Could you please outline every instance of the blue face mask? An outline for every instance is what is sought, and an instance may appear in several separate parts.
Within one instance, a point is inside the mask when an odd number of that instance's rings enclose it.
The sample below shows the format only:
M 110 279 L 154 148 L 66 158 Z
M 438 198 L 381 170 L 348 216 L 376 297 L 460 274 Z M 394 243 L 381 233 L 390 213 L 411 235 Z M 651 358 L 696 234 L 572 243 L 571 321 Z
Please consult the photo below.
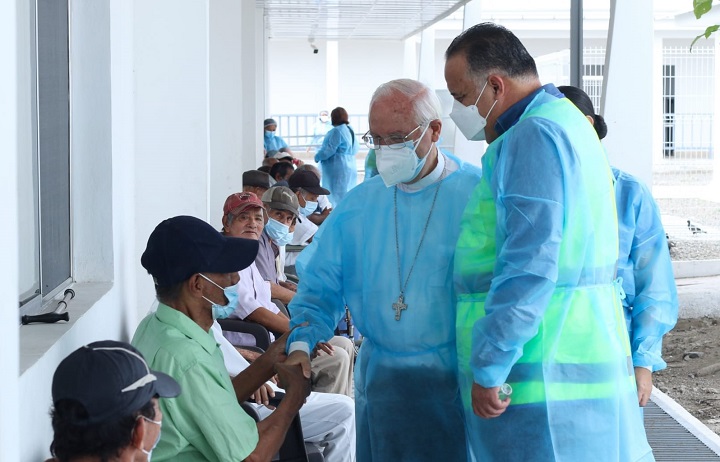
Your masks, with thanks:
M 268 236 L 279 246 L 284 246 L 290 243 L 293 237 L 293 233 L 289 233 L 289 227 L 272 218 L 270 218 L 265 226 Z
M 307 200 L 303 195 L 303 198 L 306 202 L 305 206 L 300 208 L 300 213 L 304 216 L 308 216 L 315 212 L 318 206 L 318 202 L 314 201 L 311 201 Z
M 264 132 L 264 136 L 270 138 L 274 137 L 276 132 L 272 131 L 265 130 Z
M 213 319 L 224 319 L 230 316 L 236 308 L 239 295 L 238 292 L 238 284 L 223 288 L 213 281 L 201 273 L 200 274 L 202 277 L 213 284 L 217 287 L 223 290 L 224 294 L 228 300 L 228 304 L 222 305 L 213 302 L 204 296 L 202 298 L 212 304 L 212 315 Z

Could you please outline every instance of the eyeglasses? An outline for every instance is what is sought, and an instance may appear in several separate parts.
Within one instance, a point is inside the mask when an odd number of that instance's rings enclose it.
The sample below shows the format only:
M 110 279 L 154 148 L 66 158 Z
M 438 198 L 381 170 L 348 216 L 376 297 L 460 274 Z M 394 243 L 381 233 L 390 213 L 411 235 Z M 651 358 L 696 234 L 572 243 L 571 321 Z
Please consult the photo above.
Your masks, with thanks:
M 371 149 L 379 149 L 381 145 L 393 149 L 402 149 L 407 141 L 416 142 L 409 137 L 425 124 L 420 124 L 405 136 L 397 135 L 391 135 L 387 137 L 381 137 L 372 135 L 369 130 L 362 138 L 362 140 L 367 147 Z

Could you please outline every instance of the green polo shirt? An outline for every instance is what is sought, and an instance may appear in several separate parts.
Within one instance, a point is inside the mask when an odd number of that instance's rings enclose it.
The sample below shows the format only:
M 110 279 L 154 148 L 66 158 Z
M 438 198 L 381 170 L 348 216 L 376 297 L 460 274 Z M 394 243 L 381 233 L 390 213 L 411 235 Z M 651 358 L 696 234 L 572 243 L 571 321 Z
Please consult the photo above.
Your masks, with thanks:
M 149 315 L 139 324 L 131 343 L 142 352 L 150 368 L 169 374 L 182 386 L 182 392 L 177 398 L 160 400 L 160 407 L 163 413 L 161 438 L 153 454 L 153 461 L 171 460 L 175 462 L 188 461 L 239 461 L 245 459 L 254 449 L 258 442 L 258 432 L 254 420 L 244 412 L 238 402 L 228 373 L 225 367 L 222 353 L 212 334 L 205 331 L 187 316 L 176 310 L 160 303 L 156 312 Z

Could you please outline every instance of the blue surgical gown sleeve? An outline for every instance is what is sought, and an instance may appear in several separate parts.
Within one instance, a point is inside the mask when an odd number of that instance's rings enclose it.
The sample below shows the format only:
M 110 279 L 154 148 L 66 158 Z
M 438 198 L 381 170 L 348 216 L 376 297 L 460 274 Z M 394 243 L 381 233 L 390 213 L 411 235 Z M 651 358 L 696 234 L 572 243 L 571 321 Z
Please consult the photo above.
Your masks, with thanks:
M 342 296 L 341 257 L 342 242 L 341 235 L 335 223 L 342 215 L 343 208 L 339 207 L 331 213 L 315 235 L 311 244 L 302 251 L 296 261 L 296 268 L 300 282 L 297 293 L 287 308 L 291 314 L 290 328 L 297 326 L 308 321 L 309 326 L 301 326 L 292 331 L 287 342 L 288 347 L 293 341 L 305 341 L 311 349 L 320 341 L 326 341 L 333 337 L 335 327 L 344 313 L 344 304 Z M 319 244 L 326 250 L 318 253 Z
M 623 288 L 626 293 L 626 298 L 623 302 L 629 322 L 629 328 L 633 365 L 637 367 L 649 367 L 654 371 L 664 369 L 666 365 L 661 356 L 662 337 L 675 325 L 678 314 L 678 303 L 676 287 L 667 242 L 658 207 L 647 187 L 631 175 L 616 170 L 616 197 L 618 206 L 620 247 L 621 253 L 618 266 L 618 275 L 623 278 Z
M 497 262 L 485 305 L 486 315 L 475 324 L 473 331 L 472 362 L 474 381 L 484 387 L 499 386 L 505 381 L 512 367 L 523 353 L 523 347 L 536 333 L 554 290 L 558 274 L 558 260 L 562 236 L 564 213 L 563 158 L 572 157 L 569 141 L 561 136 L 552 122 L 542 120 L 534 123 L 520 123 L 515 128 L 515 134 L 500 147 L 495 176 L 492 180 L 496 188 L 497 230 Z
M 326 134 L 320 149 L 316 153 L 314 157 L 315 162 L 320 162 L 328 159 L 338 153 L 341 144 L 343 140 L 340 130 L 336 129 L 332 129 Z

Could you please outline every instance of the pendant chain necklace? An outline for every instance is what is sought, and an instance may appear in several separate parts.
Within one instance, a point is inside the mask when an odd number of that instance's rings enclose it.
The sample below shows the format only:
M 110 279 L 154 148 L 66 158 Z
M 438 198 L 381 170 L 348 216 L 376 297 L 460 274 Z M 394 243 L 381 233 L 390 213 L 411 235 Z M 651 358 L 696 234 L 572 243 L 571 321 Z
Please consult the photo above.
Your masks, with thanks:
M 398 279 L 400 287 L 400 293 L 397 302 L 393 303 L 392 307 L 395 312 L 395 320 L 399 321 L 401 317 L 401 312 L 407 309 L 407 304 L 404 303 L 404 294 L 411 276 L 421 248 L 428 228 L 442 182 L 442 174 L 438 183 L 423 231 L 407 277 L 403 285 L 402 281 L 401 266 L 399 244 L 399 239 L 397 211 L 397 186 L 395 186 L 394 195 L 394 209 L 395 235 L 396 251 L 398 271 Z M 446 172 L 444 168 L 443 174 Z

